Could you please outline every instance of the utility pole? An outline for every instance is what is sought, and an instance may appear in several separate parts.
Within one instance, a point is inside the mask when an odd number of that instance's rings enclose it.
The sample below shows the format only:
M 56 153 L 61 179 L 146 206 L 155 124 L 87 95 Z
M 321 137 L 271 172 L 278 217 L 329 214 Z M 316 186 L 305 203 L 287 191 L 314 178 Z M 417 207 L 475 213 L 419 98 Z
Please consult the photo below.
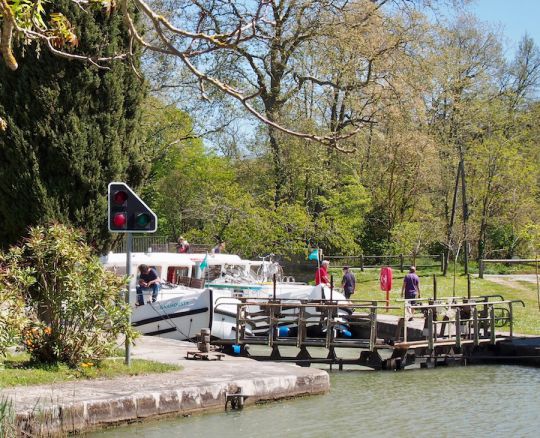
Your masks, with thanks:
M 454 225 L 457 206 L 457 197 L 459 189 L 459 183 L 461 178 L 461 187 L 463 227 L 463 235 L 464 243 L 463 241 L 464 255 L 464 265 L 465 275 L 469 275 L 468 262 L 468 247 L 467 224 L 469 214 L 466 193 L 466 184 L 464 162 L 464 154 L 461 147 L 460 149 L 460 159 L 457 170 L 453 196 L 451 215 L 450 217 L 448 239 L 452 234 Z M 447 250 L 445 269 L 442 275 L 446 275 L 450 252 L 450 249 Z
M 449 225 L 448 238 L 449 242 L 452 235 L 454 225 L 455 217 L 457 202 L 457 197 L 462 168 L 461 167 L 461 161 L 457 169 L 456 177 L 453 195 L 451 215 Z M 450 255 L 450 247 L 448 247 L 446 254 L 446 262 L 444 266 L 443 275 L 446 276 L 447 271 L 449 263 Z
M 465 178 L 464 157 L 463 151 L 460 148 L 460 158 L 462 190 L 462 199 L 463 221 L 463 227 L 464 249 L 464 267 L 465 275 L 469 275 L 468 262 L 468 246 L 467 225 L 469 213 L 468 212 L 468 207 L 466 195 L 466 182 Z

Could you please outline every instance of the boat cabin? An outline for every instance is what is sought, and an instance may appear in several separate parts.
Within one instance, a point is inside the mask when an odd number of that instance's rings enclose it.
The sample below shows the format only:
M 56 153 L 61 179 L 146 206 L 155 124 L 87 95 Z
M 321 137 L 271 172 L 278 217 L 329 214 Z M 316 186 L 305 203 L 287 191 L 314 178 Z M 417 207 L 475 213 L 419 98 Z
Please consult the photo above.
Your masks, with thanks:
M 131 256 L 131 288 L 135 288 L 136 279 L 138 275 L 138 267 L 143 263 L 156 270 L 160 279 L 164 282 L 181 285 L 193 288 L 203 288 L 205 284 L 226 275 L 230 275 L 245 278 L 257 278 L 266 262 L 245 260 L 241 259 L 238 255 L 228 254 L 184 253 L 169 253 L 151 252 L 143 253 L 133 252 Z M 121 275 L 126 275 L 126 253 L 110 253 L 100 259 L 105 268 Z M 208 266 L 204 271 L 199 268 L 201 264 L 205 259 Z
M 162 282 L 166 282 L 176 284 L 193 287 L 202 287 L 201 282 L 192 282 L 192 276 L 194 263 L 187 254 L 163 253 L 131 253 L 131 261 L 132 287 L 134 287 L 135 281 L 138 274 L 138 268 L 141 264 L 145 264 L 155 269 Z M 109 270 L 114 272 L 118 275 L 126 275 L 126 253 L 110 253 L 100 258 L 101 263 Z
M 226 274 L 236 273 L 239 275 L 244 275 L 249 272 L 251 261 L 241 259 L 238 255 L 230 254 L 216 254 L 194 253 L 192 254 L 187 254 L 194 263 L 193 273 L 193 277 L 200 279 L 204 278 L 206 282 L 212 281 Z M 208 267 L 203 272 L 200 268 L 201 263 L 205 260 L 206 257 Z

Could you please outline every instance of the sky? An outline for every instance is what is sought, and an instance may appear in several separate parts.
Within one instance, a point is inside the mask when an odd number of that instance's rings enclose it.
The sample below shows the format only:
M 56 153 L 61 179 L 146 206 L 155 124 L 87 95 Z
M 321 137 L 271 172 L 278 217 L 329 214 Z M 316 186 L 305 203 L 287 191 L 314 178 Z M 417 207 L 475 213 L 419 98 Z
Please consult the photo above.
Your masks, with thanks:
M 504 36 L 507 40 L 505 46 L 509 52 L 510 58 L 515 52 L 520 40 L 525 33 L 532 37 L 537 45 L 540 45 L 540 0 L 473 0 L 468 9 L 476 15 L 480 20 L 496 26 L 500 26 Z

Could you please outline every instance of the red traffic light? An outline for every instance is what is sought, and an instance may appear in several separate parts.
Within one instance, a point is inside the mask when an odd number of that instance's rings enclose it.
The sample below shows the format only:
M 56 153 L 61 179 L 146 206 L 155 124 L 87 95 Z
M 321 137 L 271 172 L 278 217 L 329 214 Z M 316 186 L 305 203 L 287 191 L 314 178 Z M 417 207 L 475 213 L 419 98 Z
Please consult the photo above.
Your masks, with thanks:
M 114 226 L 118 228 L 125 228 L 127 224 L 127 218 L 126 213 L 122 212 L 120 213 L 115 213 L 112 221 Z
M 155 232 L 157 229 L 157 216 L 131 188 L 126 183 L 120 182 L 111 182 L 108 186 L 108 227 L 109 231 L 119 233 L 144 233 Z
M 119 190 L 121 191 L 116 191 L 113 195 L 113 202 L 118 205 L 122 205 L 127 201 L 128 197 L 128 195 L 126 191 Z

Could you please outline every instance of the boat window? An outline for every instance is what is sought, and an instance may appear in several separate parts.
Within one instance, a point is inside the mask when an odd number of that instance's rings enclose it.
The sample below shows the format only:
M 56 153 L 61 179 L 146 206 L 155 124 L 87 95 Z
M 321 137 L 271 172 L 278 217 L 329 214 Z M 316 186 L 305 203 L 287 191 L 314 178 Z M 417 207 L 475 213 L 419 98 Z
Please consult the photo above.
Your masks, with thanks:
M 169 266 L 167 272 L 167 281 L 172 283 L 179 284 L 181 280 L 187 277 L 188 277 L 189 271 L 189 267 L 181 266 Z
M 221 266 L 219 265 L 215 265 L 213 266 L 209 266 L 204 276 L 208 281 L 211 281 L 217 278 L 221 277 Z
M 242 277 L 246 275 L 246 266 L 244 265 L 229 264 L 225 264 L 222 271 L 224 274 L 229 275 L 236 277 Z

